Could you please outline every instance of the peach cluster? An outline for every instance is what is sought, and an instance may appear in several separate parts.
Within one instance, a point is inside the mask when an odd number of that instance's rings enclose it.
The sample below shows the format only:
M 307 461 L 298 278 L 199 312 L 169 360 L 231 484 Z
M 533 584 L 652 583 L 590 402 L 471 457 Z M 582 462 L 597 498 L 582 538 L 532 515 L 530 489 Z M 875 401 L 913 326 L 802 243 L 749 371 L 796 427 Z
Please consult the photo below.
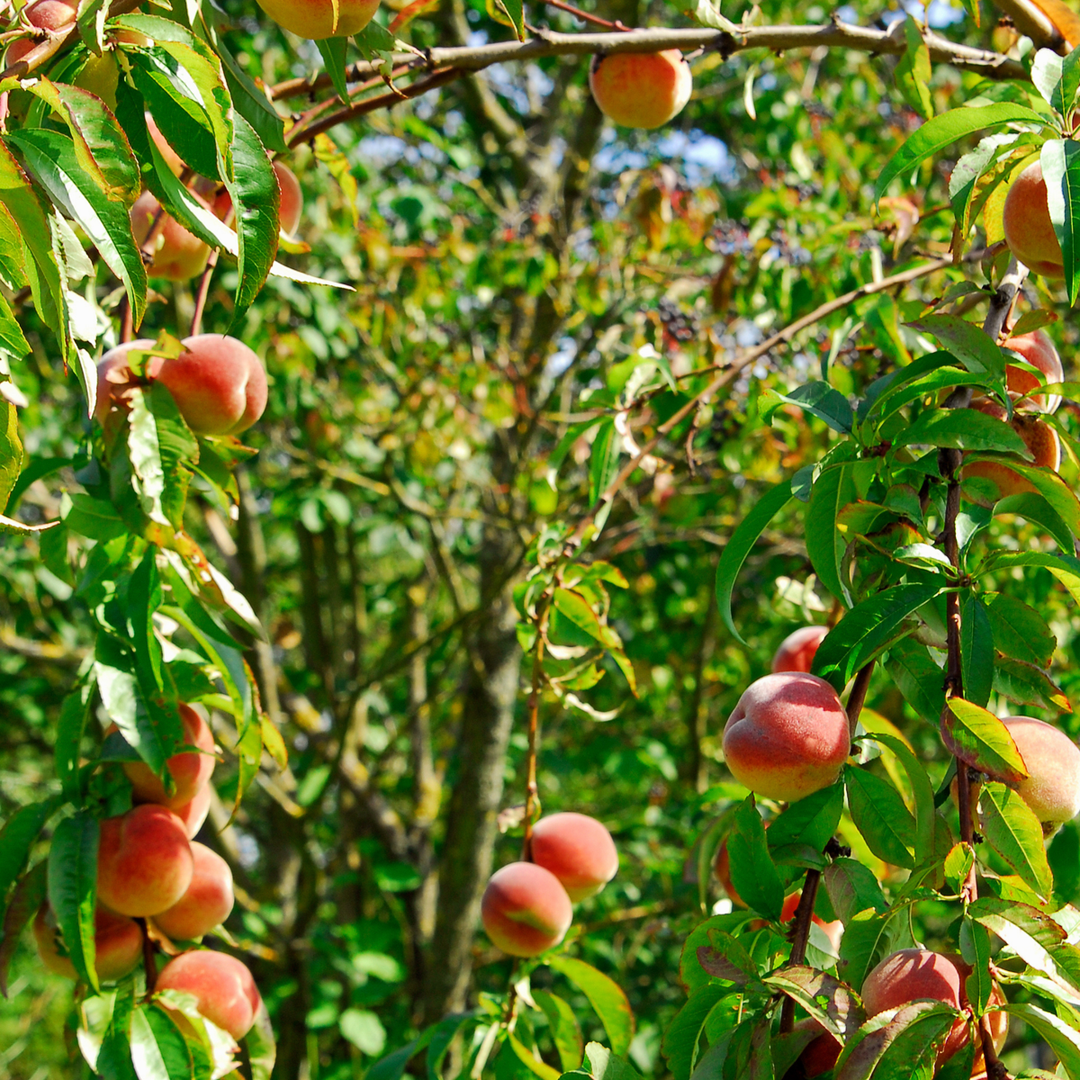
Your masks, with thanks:
M 161 382 L 170 392 L 183 418 L 194 433 L 205 435 L 237 435 L 248 429 L 261 417 L 268 399 L 268 387 L 264 365 L 255 352 L 237 338 L 216 334 L 200 334 L 183 340 L 184 351 L 176 357 L 149 356 L 145 373 L 147 380 Z M 128 355 L 133 350 L 150 351 L 155 344 L 147 339 L 138 339 L 118 346 L 106 353 L 98 364 L 96 417 L 104 424 L 113 407 L 124 408 L 126 394 L 134 382 Z
M 540 818 L 533 827 L 530 852 L 531 860 L 511 863 L 496 871 L 488 882 L 481 902 L 481 915 L 485 930 L 494 945 L 510 956 L 533 957 L 560 943 L 572 923 L 572 905 L 597 893 L 613 878 L 618 868 L 618 856 L 613 839 L 607 829 L 593 818 L 579 813 L 563 812 Z

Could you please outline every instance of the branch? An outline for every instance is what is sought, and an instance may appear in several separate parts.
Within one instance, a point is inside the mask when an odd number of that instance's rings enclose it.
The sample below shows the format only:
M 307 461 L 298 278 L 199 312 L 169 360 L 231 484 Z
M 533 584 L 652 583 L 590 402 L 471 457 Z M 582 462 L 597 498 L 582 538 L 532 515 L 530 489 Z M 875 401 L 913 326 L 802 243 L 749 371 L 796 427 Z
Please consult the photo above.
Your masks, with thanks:
M 1068 51 L 1068 44 L 1050 17 L 1031 0 L 993 0 L 994 5 L 1011 20 L 1016 29 L 1022 34 L 1032 39 L 1037 47 L 1047 47 L 1063 54 Z

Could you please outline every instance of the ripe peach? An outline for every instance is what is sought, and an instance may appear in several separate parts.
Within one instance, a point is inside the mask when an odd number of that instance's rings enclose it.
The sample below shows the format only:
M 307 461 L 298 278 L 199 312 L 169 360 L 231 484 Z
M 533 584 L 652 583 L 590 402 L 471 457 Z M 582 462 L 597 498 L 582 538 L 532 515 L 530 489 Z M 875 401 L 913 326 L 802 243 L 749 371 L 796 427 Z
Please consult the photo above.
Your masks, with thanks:
M 38 42 L 28 37 L 14 40 L 7 48 L 4 55 L 4 63 L 6 67 L 12 67 L 20 61 L 37 46 Z
M 618 125 L 640 129 L 654 129 L 668 122 L 684 108 L 692 94 L 692 77 L 690 67 L 678 49 L 650 53 L 622 53 L 594 57 L 590 70 L 589 83 L 594 100 L 603 114 Z
M 746 689 L 727 721 L 723 736 L 723 751 L 728 767 L 737 781 L 760 795 L 781 801 L 794 802 L 834 782 L 851 750 L 847 715 L 834 689 L 826 681 L 804 672 L 785 672 L 763 676 Z
M 186 745 L 195 748 L 195 752 L 180 752 L 167 759 L 166 766 L 175 783 L 173 795 L 167 794 L 162 780 L 144 762 L 124 762 L 123 770 L 131 781 L 136 801 L 159 804 L 174 809 L 188 804 L 209 780 L 215 765 L 213 734 L 198 712 L 189 705 L 179 703 L 179 712 Z
M 191 882 L 194 866 L 190 845 L 182 821 L 167 808 L 154 804 L 144 804 L 121 816 L 103 820 L 100 825 L 97 889 L 99 901 L 114 912 L 133 917 L 158 915 L 181 899 Z
M 56 34 L 68 31 L 76 21 L 78 5 L 69 3 L 64 0 L 34 0 L 24 8 L 23 13 L 28 23 L 35 28 Z
M 265 371 L 260 359 L 249 347 L 235 338 L 218 334 L 202 334 L 182 340 L 186 350 L 177 357 L 165 359 L 156 376 L 170 390 L 184 419 L 194 433 L 207 435 L 238 434 L 255 424 L 265 409 L 268 393 Z
M 1025 762 L 1028 778 L 1016 785 L 1016 790 L 1044 825 L 1053 828 L 1076 817 L 1080 810 L 1080 748 L 1061 730 L 1041 720 L 1023 716 L 1007 716 L 1002 721 L 1012 736 Z
M 339 0 L 336 4 L 329 0 L 259 0 L 259 5 L 269 17 L 285 29 L 301 37 L 317 40 L 333 37 L 347 37 L 359 32 L 370 22 L 378 7 L 379 0 Z
M 131 384 L 132 375 L 129 368 L 128 354 L 133 350 L 145 350 L 153 347 L 154 342 L 148 339 L 138 339 L 119 345 L 105 353 L 97 367 L 97 387 L 95 417 L 103 423 L 118 395 Z M 155 374 L 161 363 L 160 358 L 154 357 L 147 362 L 147 376 Z
M 198 834 L 208 816 L 211 802 L 211 792 L 210 785 L 208 784 L 201 788 L 190 802 L 178 807 L 173 808 L 173 812 L 183 821 L 188 838 L 192 839 Z
M 774 656 L 771 669 L 773 673 L 791 671 L 810 672 L 813 660 L 819 646 L 828 632 L 828 628 L 823 626 L 806 626 L 795 631 L 784 639 Z
M 489 881 L 482 899 L 481 911 L 484 928 L 494 945 L 512 956 L 535 957 L 560 942 L 572 923 L 572 911 L 570 899 L 557 877 L 541 866 L 528 862 L 513 862 L 495 872 Z
M 794 1030 L 799 1031 L 806 1030 L 819 1032 L 819 1036 L 809 1043 L 800 1056 L 799 1060 L 802 1066 L 803 1075 L 809 1080 L 819 1076 L 833 1069 L 842 1049 L 840 1042 L 816 1020 L 812 1018 L 805 1018 L 795 1024 Z
M 1015 365 L 1006 365 L 1006 386 L 1010 392 L 1020 396 L 1028 394 L 1044 383 L 1059 383 L 1064 381 L 1064 369 L 1057 350 L 1048 335 L 1042 329 L 1010 338 L 1003 343 L 1004 347 L 1017 353 L 1042 374 L 1041 380 L 1038 374 Z M 1060 395 L 1038 395 L 1028 399 L 1031 405 L 1045 412 L 1055 412 L 1061 403 Z
M 822 928 L 834 950 L 838 952 L 844 929 L 843 921 L 837 920 L 828 923 L 815 913 L 811 917 L 812 922 Z M 785 923 L 793 919 L 802 896 L 801 889 L 786 897 L 782 909 L 779 921 Z
M 280 192 L 280 204 L 279 219 L 281 231 L 289 236 L 295 235 L 299 225 L 303 206 L 303 196 L 298 179 L 289 167 L 280 161 L 273 161 L 273 168 L 277 178 Z
M 151 243 L 153 258 L 147 269 L 148 275 L 174 281 L 184 281 L 196 276 L 205 269 L 210 252 L 210 248 L 169 215 L 165 213 L 163 222 L 156 231 Z M 134 238 L 141 247 L 144 243 L 160 208 L 158 200 L 148 191 L 144 191 L 132 206 L 130 213 Z
M 1063 255 L 1050 218 L 1047 200 L 1047 190 L 1040 161 L 1035 161 L 1024 169 L 1011 185 L 1004 201 L 1002 226 L 1006 243 L 1013 255 L 1034 273 L 1051 277 L 1064 277 Z
M 1035 459 L 1030 464 L 1057 470 L 1060 464 L 1061 447 L 1056 431 L 1044 421 L 1019 413 L 1014 413 L 1010 426 L 1019 435 Z M 979 461 L 964 465 L 961 472 L 961 479 L 980 478 L 992 481 L 998 489 L 998 499 L 1015 494 L 1035 492 L 1035 487 L 1027 479 L 1004 463 L 992 461 Z M 1007 416 L 1006 410 L 999 403 L 985 399 L 973 401 L 972 408 L 1001 420 L 1005 420 Z M 983 502 L 981 498 L 973 496 L 977 502 Z
M 192 879 L 187 891 L 172 907 L 154 917 L 155 925 L 170 938 L 186 940 L 199 938 L 224 922 L 231 912 L 234 904 L 233 880 L 230 868 L 222 857 L 201 843 L 191 842 L 194 868 Z
M 614 876 L 618 868 L 618 854 L 613 840 L 607 829 L 594 818 L 579 813 L 563 812 L 542 817 L 533 827 L 531 846 L 531 860 L 555 875 L 563 886 L 572 902 L 576 903 L 599 892 Z
M 120 980 L 139 964 L 143 953 L 143 933 L 138 924 L 132 919 L 98 907 L 95 913 L 95 966 L 99 979 L 105 983 Z M 33 924 L 33 930 L 40 958 L 47 968 L 68 978 L 77 979 L 76 969 L 63 949 L 63 939 L 49 905 L 45 903 L 39 910 Z
M 895 1008 L 919 999 L 937 999 L 959 1010 L 963 1003 L 963 983 L 960 971 L 948 956 L 924 949 L 910 948 L 891 954 L 870 971 L 863 984 L 862 996 L 867 1016 L 872 1017 L 886 1010 Z M 939 1066 L 959 1050 L 969 1038 L 967 1023 L 962 1017 L 956 1021 L 938 1054 L 937 1062 Z
M 206 950 L 184 952 L 167 963 L 156 979 L 156 991 L 174 990 L 193 995 L 198 1000 L 198 1012 L 213 1024 L 229 1033 L 236 1040 L 242 1039 L 251 1028 L 261 1004 L 261 998 L 248 968 L 240 961 L 224 953 Z

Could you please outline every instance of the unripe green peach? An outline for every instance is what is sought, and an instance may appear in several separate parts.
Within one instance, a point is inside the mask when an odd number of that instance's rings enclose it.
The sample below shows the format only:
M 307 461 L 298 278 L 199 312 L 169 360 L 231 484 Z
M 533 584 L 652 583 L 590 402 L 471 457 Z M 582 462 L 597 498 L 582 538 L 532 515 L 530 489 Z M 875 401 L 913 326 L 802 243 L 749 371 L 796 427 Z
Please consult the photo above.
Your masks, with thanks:
M 1035 161 L 1024 169 L 1011 185 L 1004 201 L 1002 225 L 1006 243 L 1015 258 L 1034 273 L 1050 277 L 1064 277 L 1064 268 L 1062 251 L 1050 218 L 1047 199 L 1047 190 L 1040 161 Z
M 1028 778 L 1015 785 L 1017 792 L 1034 812 L 1046 830 L 1051 831 L 1059 825 L 1076 817 L 1080 810 L 1080 748 L 1061 730 L 1041 720 L 1024 716 L 1009 716 L 1002 719 L 1024 759 Z
M 774 656 L 771 669 L 773 673 L 792 671 L 810 672 L 817 650 L 828 631 L 828 627 L 815 625 L 803 627 L 793 632 L 784 639 Z
M 103 820 L 100 825 L 97 883 L 98 901 L 114 912 L 132 917 L 142 917 L 160 914 L 178 901 L 190 885 L 194 867 L 190 844 L 182 821 L 167 808 L 154 804 L 144 804 L 121 816 Z
M 481 910 L 483 926 L 493 944 L 511 956 L 535 957 L 560 942 L 571 925 L 572 911 L 570 899 L 561 883 L 550 871 L 531 862 L 515 862 L 503 867 L 491 876 L 482 899 Z
M 175 957 L 160 971 L 156 981 L 156 991 L 174 990 L 193 995 L 198 1000 L 197 1011 L 209 1021 L 230 1034 L 236 1040 L 242 1039 L 252 1027 L 261 1004 L 261 997 L 249 970 L 242 962 L 224 953 L 206 950 L 194 950 Z
M 847 715 L 835 690 L 826 681 L 804 672 L 782 672 L 760 678 L 746 689 L 726 723 L 723 738 L 724 759 L 736 780 L 758 794 L 781 801 L 795 801 L 835 782 L 851 750 Z
M 155 925 L 170 938 L 184 940 L 200 938 L 224 922 L 232 911 L 234 901 L 232 872 L 222 857 L 201 843 L 191 842 L 194 869 L 191 882 L 185 893 L 176 903 L 154 918 Z
M 347 37 L 359 32 L 370 22 L 378 7 L 379 0 L 337 0 L 336 4 L 329 0 L 258 0 L 260 6 L 269 17 L 285 29 L 301 37 L 317 40 L 333 37 Z
M 95 966 L 99 979 L 104 982 L 117 981 L 129 973 L 140 963 L 143 953 L 143 932 L 133 919 L 98 907 L 95 913 Z M 33 924 L 34 935 L 40 957 L 45 966 L 56 973 L 72 979 L 78 979 L 77 971 L 63 948 L 63 939 L 50 907 L 46 902 L 39 910 Z
M 594 58 L 590 71 L 589 82 L 592 95 L 601 112 L 619 126 L 643 129 L 654 129 L 668 122 L 684 108 L 692 93 L 692 77 L 689 65 L 677 49 L 648 53 L 618 53 Z
M 613 840 L 607 829 L 594 818 L 579 813 L 563 812 L 542 817 L 533 827 L 530 854 L 533 862 L 551 872 L 562 884 L 572 902 L 576 903 L 599 892 L 618 870 L 618 854 Z
M 181 752 L 173 755 L 166 761 L 166 767 L 173 778 L 175 785 L 172 796 L 166 793 L 163 781 L 143 762 L 125 762 L 122 768 L 131 781 L 136 801 L 155 803 L 174 809 L 188 804 L 209 780 L 215 765 L 213 734 L 198 712 L 188 705 L 180 702 L 179 709 L 185 744 L 194 748 L 194 752 Z

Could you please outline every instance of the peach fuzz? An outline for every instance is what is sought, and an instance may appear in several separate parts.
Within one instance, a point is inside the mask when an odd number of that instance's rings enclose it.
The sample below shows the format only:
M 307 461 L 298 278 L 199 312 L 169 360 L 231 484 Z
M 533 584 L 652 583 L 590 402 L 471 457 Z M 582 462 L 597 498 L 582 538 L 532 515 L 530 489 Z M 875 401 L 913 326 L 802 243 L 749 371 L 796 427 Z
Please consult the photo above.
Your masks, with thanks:
M 147 268 L 147 275 L 174 281 L 184 281 L 196 276 L 205 269 L 210 252 L 210 248 L 171 216 L 165 213 L 163 222 L 155 232 L 151 245 L 152 260 Z M 134 237 L 140 247 L 144 244 L 160 208 L 160 204 L 150 191 L 144 191 L 132 206 L 130 213 Z
M 193 751 L 181 751 L 168 758 L 165 765 L 174 782 L 174 794 L 167 794 L 163 781 L 144 762 L 124 762 L 123 769 L 131 782 L 136 801 L 159 804 L 174 809 L 188 804 L 209 780 L 215 765 L 213 733 L 198 712 L 187 704 L 179 703 L 179 713 L 186 745 L 192 747 Z
M 1007 339 L 1002 346 L 1017 353 L 1043 376 L 1013 364 L 1006 365 L 1007 390 L 1019 396 L 1027 395 L 1045 383 L 1059 383 L 1064 381 L 1064 369 L 1059 355 L 1049 336 L 1042 329 Z M 1055 413 L 1061 402 L 1060 395 L 1037 395 L 1027 399 L 1025 403 L 1044 412 Z
M 140 963 L 143 953 L 143 932 L 133 919 L 112 913 L 100 907 L 95 911 L 95 966 L 99 979 L 104 982 L 114 982 L 124 977 Z M 49 970 L 71 979 L 78 979 L 77 971 L 68 956 L 62 952 L 62 936 L 47 902 L 39 910 L 33 924 L 33 931 L 40 958 Z
M 619 126 L 643 129 L 654 129 L 668 122 L 684 108 L 692 94 L 692 77 L 690 67 L 678 49 L 647 53 L 620 53 L 594 58 L 590 71 L 589 84 L 594 99 L 601 112 Z
M 176 808 L 172 811 L 183 821 L 187 837 L 191 839 L 197 835 L 208 817 L 211 803 L 211 789 L 208 783 L 198 792 L 190 802 Z
M 1035 161 L 1024 169 L 1010 186 L 1004 202 L 1002 225 L 1006 244 L 1016 259 L 1034 273 L 1050 277 L 1064 277 L 1063 255 L 1050 218 L 1047 199 L 1047 190 L 1040 161 Z
M 261 1004 L 261 998 L 250 971 L 242 962 L 227 954 L 208 950 L 197 950 L 184 953 L 170 960 L 157 976 L 156 991 L 174 990 L 189 994 L 197 998 L 199 1014 L 238 1040 L 242 1039 L 252 1027 Z
M 773 673 L 792 671 L 796 671 L 809 673 L 818 648 L 828 632 L 828 628 L 824 626 L 807 626 L 794 631 L 783 640 L 773 658 L 771 669 Z
M 156 376 L 171 392 L 181 413 L 191 430 L 198 434 L 209 435 L 238 434 L 248 429 L 260 418 L 266 406 L 268 391 L 265 369 L 259 357 L 247 346 L 236 338 L 218 334 L 203 334 L 183 339 L 184 351 L 178 357 L 165 359 Z
M 1024 716 L 1007 716 L 1001 720 L 1012 736 L 1024 760 L 1028 777 L 1015 786 L 1017 792 L 1034 812 L 1044 827 L 1053 828 L 1076 817 L 1080 810 L 1080 748 L 1061 730 L 1041 720 Z
M 533 825 L 530 853 L 533 862 L 551 872 L 560 881 L 572 902 L 576 903 L 597 893 L 614 877 L 618 869 L 618 854 L 613 840 L 607 829 L 595 819 L 581 813 L 563 812 L 543 817 Z
M 182 820 L 166 808 L 155 804 L 146 804 L 133 808 L 127 814 L 101 821 L 98 857 L 97 891 L 99 902 L 118 914 L 139 917 L 158 915 L 181 899 L 191 882 L 194 866 L 190 844 Z
M 333 37 L 347 37 L 357 33 L 369 24 L 377 9 L 379 0 L 339 0 L 336 5 L 330 0 L 258 0 L 260 8 L 276 23 L 300 37 L 317 40 Z
M 222 857 L 201 843 L 191 842 L 194 869 L 190 885 L 182 897 L 171 907 L 153 918 L 155 925 L 170 938 L 184 940 L 200 938 L 226 920 L 234 906 L 233 879 L 230 868 Z
M 571 925 L 572 911 L 570 899 L 559 880 L 548 870 L 531 862 L 515 862 L 503 867 L 491 876 L 482 898 L 481 915 L 485 930 L 494 945 L 509 955 L 521 957 L 535 957 L 560 942 Z
M 22 10 L 26 21 L 34 28 L 56 34 L 68 31 L 76 21 L 78 5 L 69 3 L 64 0 L 34 0 Z
M 786 672 L 763 676 L 746 689 L 728 719 L 723 733 L 723 750 L 726 763 L 736 780 L 757 794 L 780 801 L 793 802 L 835 782 L 851 750 L 847 716 L 836 692 L 827 682 L 806 672 Z

